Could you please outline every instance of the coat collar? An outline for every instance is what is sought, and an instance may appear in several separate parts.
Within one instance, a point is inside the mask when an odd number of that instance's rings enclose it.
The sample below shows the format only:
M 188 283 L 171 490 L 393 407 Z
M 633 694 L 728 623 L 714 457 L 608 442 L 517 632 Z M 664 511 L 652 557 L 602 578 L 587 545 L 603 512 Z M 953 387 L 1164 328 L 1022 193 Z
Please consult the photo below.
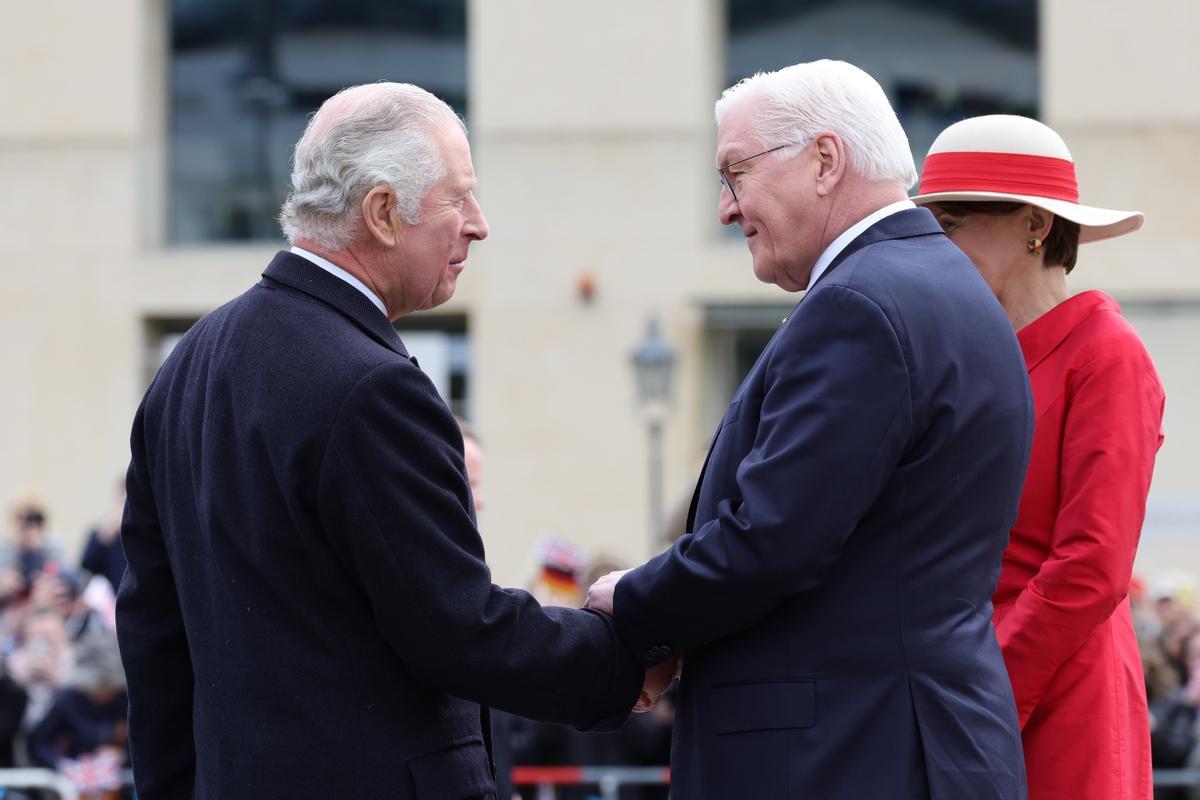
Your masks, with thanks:
M 813 289 L 850 255 L 867 246 L 880 241 L 930 235 L 944 236 L 944 232 L 929 210 L 925 208 L 916 208 L 896 212 L 877 222 L 851 241 L 834 259 L 825 271 L 801 299 L 801 304 Z M 716 440 L 715 436 L 695 487 L 689 507 L 686 525 L 687 532 L 693 531 L 700 491 Z M 786 325 L 791 315 L 783 319 L 782 325 Z
M 333 307 L 349 318 L 373 338 L 406 358 L 413 360 L 393 326 L 363 294 L 346 282 L 318 267 L 301 256 L 285 251 L 279 251 L 262 274 L 264 278 L 300 291 Z
M 1056 349 L 1073 331 L 1094 314 L 1103 311 L 1109 311 L 1119 314 L 1120 308 L 1116 301 L 1101 291 L 1091 290 L 1071 297 L 1057 305 L 1017 332 L 1017 337 L 1030 372 Z
M 891 214 L 870 227 L 850 242 L 834 259 L 814 284 L 813 289 L 851 255 L 869 245 L 886 240 L 899 239 L 930 235 L 945 235 L 929 210 L 925 208 L 913 208 Z

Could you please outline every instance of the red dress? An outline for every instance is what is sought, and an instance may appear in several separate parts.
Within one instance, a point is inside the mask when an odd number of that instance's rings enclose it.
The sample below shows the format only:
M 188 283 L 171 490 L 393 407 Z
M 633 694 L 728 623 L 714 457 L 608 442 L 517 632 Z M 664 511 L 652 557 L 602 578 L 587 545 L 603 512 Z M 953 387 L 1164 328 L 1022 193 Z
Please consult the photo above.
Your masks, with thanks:
M 1155 457 L 1163 440 L 1161 425 L 1165 393 L 1141 341 L 1111 297 L 1094 290 L 1069 298 L 1017 333 L 1030 375 L 1036 416 L 1032 454 L 1018 516 L 1006 551 L 994 601 L 996 630 L 1013 686 L 1021 726 L 1031 800 L 1149 800 L 1152 794 L 1148 713 L 1141 665 L 1127 594 Z

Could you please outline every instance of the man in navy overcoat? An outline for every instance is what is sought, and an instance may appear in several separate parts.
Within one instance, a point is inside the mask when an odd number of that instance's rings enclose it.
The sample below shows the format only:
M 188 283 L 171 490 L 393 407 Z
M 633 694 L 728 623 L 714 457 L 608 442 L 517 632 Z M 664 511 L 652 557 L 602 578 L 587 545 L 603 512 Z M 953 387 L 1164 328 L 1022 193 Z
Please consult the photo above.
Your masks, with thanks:
M 275 257 L 256 286 L 198 322 L 178 344 L 149 389 L 134 421 L 122 537 L 129 564 L 118 597 L 118 633 L 129 685 L 131 750 L 138 796 L 143 800 L 259 800 L 303 798 L 461 799 L 495 797 L 480 703 L 531 717 L 588 727 L 614 724 L 634 706 L 644 672 L 602 613 L 540 607 L 529 594 L 492 585 L 478 534 L 457 423 L 392 327 L 391 319 L 450 299 L 471 243 L 487 236 L 487 226 L 473 193 L 474 175 L 464 127 L 446 104 L 414 86 L 377 84 L 347 89 L 321 106 L 296 148 L 292 190 L 281 219 L 294 248 Z
M 969 260 L 947 239 L 931 215 L 905 199 L 916 174 L 906 138 L 878 83 L 852 65 L 827 60 L 757 76 L 727 91 L 717 106 L 721 222 L 741 226 L 760 279 L 806 295 L 780 327 L 735 395 L 719 427 L 696 491 L 686 534 L 671 549 L 637 569 L 604 577 L 589 591 L 589 605 L 609 612 L 661 686 L 683 654 L 672 768 L 672 794 L 690 800 L 757 798 L 773 800 L 1014 800 L 1025 796 L 1025 776 L 1014 699 L 991 621 L 991 599 L 1022 486 L 1032 433 L 1031 401 L 1021 353 L 1006 315 Z

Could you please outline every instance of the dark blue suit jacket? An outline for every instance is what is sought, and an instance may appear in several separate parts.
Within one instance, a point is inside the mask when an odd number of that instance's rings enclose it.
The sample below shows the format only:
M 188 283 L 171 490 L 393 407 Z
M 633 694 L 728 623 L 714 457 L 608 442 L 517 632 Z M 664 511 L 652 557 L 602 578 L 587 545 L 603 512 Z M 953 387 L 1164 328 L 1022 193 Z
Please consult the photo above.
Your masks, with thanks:
M 203 319 L 185 336 L 155 378 L 135 418 L 122 538 L 129 564 L 118 597 L 118 631 L 129 684 L 131 749 L 138 797 L 225 800 L 312 797 L 445 799 L 491 797 L 494 791 L 478 702 L 537 718 L 583 726 L 625 717 L 640 692 L 643 671 L 605 616 L 578 610 L 541 608 L 529 594 L 492 585 L 476 527 L 457 423 L 382 314 L 358 291 L 294 254 L 280 253 L 257 286 Z
M 992 624 L 991 598 L 1020 495 L 1032 434 L 1031 400 L 1023 359 L 1010 323 L 969 260 L 948 241 L 928 211 L 916 208 L 888 216 L 851 242 L 786 320 L 735 395 L 717 434 L 698 487 L 688 531 L 670 550 L 624 577 L 615 588 L 615 621 L 647 664 L 686 650 L 672 759 L 673 791 L 690 800 L 744 798 L 1009 800 L 1026 796 L 1023 758 L 1014 701 Z

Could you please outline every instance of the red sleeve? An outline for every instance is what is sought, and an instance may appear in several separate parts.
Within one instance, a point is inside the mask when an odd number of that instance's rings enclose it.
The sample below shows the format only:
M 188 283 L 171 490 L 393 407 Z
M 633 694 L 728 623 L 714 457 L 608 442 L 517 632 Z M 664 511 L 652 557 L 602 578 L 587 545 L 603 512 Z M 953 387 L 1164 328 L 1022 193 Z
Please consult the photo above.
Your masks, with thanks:
M 1020 720 L 1023 728 L 1057 670 L 1079 649 L 1097 627 L 1107 620 L 1127 595 L 1156 454 L 1162 442 L 1163 389 L 1141 344 L 1135 337 L 1124 347 L 1105 345 L 1108 351 L 1074 369 L 1068 380 L 1061 458 L 1061 493 L 1048 556 L 996 629 L 1011 677 Z

